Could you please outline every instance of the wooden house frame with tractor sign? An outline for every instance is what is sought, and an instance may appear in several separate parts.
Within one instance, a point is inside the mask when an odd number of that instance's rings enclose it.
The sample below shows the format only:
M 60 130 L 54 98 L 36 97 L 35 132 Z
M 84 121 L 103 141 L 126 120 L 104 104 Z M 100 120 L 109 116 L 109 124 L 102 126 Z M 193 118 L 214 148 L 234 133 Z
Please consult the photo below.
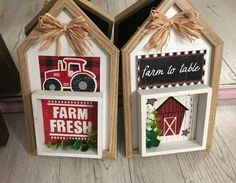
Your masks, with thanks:
M 22 90 L 26 120 L 26 125 L 29 148 L 30 153 L 49 156 L 63 156 L 93 158 L 115 158 L 117 146 L 117 116 L 118 94 L 118 63 L 119 51 L 106 36 L 73 0 L 58 0 L 52 2 L 45 10 L 45 14 L 41 14 L 40 21 L 33 22 L 26 30 L 28 35 L 18 49 Z M 53 30 L 46 28 L 48 25 L 54 27 Z M 78 36 L 73 37 L 74 33 Z M 79 27 L 79 31 L 75 27 Z
M 218 89 L 223 50 L 223 42 L 205 22 L 192 5 L 186 0 L 163 0 L 158 7 L 153 7 L 149 17 L 144 23 L 130 39 L 121 50 L 122 54 L 122 74 L 123 78 L 124 110 L 126 142 L 126 155 L 130 157 L 143 156 L 151 156 L 184 152 L 203 150 L 211 147 L 214 129 Z M 173 115 L 180 112 L 181 114 L 181 122 L 179 128 L 179 134 L 168 133 L 163 137 L 163 129 L 165 125 L 160 125 L 163 116 L 168 116 L 168 111 L 173 119 Z M 190 31 L 186 33 L 177 28 L 187 22 Z M 168 110 L 159 109 L 171 97 L 172 101 L 168 103 Z M 179 125 L 171 127 L 172 123 L 167 122 L 166 126 L 173 128 Z M 175 113 L 171 114 L 172 108 Z M 195 28 L 197 32 L 191 30 Z

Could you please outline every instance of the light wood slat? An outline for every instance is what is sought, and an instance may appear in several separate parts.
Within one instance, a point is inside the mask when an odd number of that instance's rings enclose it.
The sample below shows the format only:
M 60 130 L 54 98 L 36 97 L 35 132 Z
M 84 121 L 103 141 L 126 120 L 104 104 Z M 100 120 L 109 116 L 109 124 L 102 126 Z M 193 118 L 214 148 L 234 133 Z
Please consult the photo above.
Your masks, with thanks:
M 155 183 L 159 182 L 172 183 L 185 183 L 184 177 L 182 173 L 182 171 L 177 160 L 176 155 L 169 155 L 167 156 L 163 156 L 147 158 L 133 158 L 129 160 L 130 165 L 131 177 L 133 183 Z
M 236 149 L 235 135 L 236 127 L 235 121 L 236 113 L 232 114 L 233 111 L 236 111 L 236 99 L 232 102 L 220 102 L 227 104 L 225 105 L 221 104 L 218 108 L 217 112 L 217 122 L 213 146 L 211 150 L 206 151 L 189 153 L 178 155 L 178 159 L 184 175 L 186 179 L 186 182 L 203 183 L 220 183 L 224 182 L 231 183 L 236 183 L 236 157 L 235 153 Z
M 28 153 L 26 149 L 26 140 L 25 133 L 24 118 L 23 114 L 10 114 L 4 116 L 7 125 L 10 133 L 10 138 L 6 147 L 0 149 L 0 182 L 9 183 L 17 182 L 18 183 L 34 182 L 51 183 L 56 183 L 58 182 L 60 163 L 60 158 L 52 158 L 36 156 L 33 156 Z
M 220 85 L 224 85 L 229 84 L 236 83 L 236 76 L 229 66 L 224 60 L 222 63 L 221 75 L 220 80 Z
M 187 182 L 204 183 L 217 183 L 223 182 L 232 183 L 236 182 L 236 157 L 235 153 L 236 149 L 235 135 L 236 127 L 235 120 L 236 114 L 231 112 L 236 111 L 236 100 L 227 101 L 219 102 L 217 113 L 217 119 L 215 136 L 213 146 L 211 150 L 199 153 L 191 153 L 187 154 L 179 155 L 178 156 L 179 161 Z
M 220 101 L 218 103 L 217 117 L 217 121 L 216 128 L 218 133 L 224 141 L 224 147 L 227 146 L 227 148 L 230 148 L 232 153 L 233 154 L 235 159 L 234 161 L 236 162 L 236 139 L 235 141 L 236 134 L 235 136 L 236 128 L 236 121 L 235 123 L 236 115 L 236 99 L 232 100 Z
M 118 14 L 126 8 L 127 8 L 127 5 L 125 0 L 109 0 L 108 2 L 108 6 L 107 10 L 110 15 L 114 16 Z
M 127 6 L 128 7 L 137 1 L 139 0 L 125 0 L 125 2 Z
M 60 177 L 60 182 L 68 182 L 70 179 L 70 183 L 87 183 L 89 182 L 108 183 L 112 182 L 117 183 L 127 183 L 131 182 L 130 176 L 129 163 L 128 159 L 124 157 L 124 147 L 123 145 L 124 143 L 123 124 L 119 122 L 118 148 L 118 154 L 116 160 L 95 160 L 68 158 L 62 158 L 61 162 Z M 119 110 L 119 121 L 121 121 L 123 117 L 123 113 L 121 107 Z
M 200 0 L 202 1 L 196 0 L 190 0 L 195 6 L 198 9 L 202 16 L 212 28 L 224 41 L 225 42 L 224 57 L 227 62 L 236 74 L 236 64 L 235 60 L 236 54 L 235 50 L 236 34 L 235 35 L 236 29 L 236 20 L 235 22 L 236 13 L 235 9 L 236 5 L 236 1 L 234 0 Z
M 106 12 L 108 12 L 108 1 L 106 0 L 91 0 L 92 4 L 93 3 L 100 8 Z
M 129 171 L 128 162 L 121 156 L 119 154 L 116 161 L 112 160 L 106 160 L 100 161 L 102 160 L 83 159 L 67 158 L 62 158 L 61 161 L 60 176 L 60 180 L 61 182 L 80 183 L 90 183 L 94 182 L 99 183 L 110 183 L 111 181 L 115 183 L 128 183 L 130 182 Z

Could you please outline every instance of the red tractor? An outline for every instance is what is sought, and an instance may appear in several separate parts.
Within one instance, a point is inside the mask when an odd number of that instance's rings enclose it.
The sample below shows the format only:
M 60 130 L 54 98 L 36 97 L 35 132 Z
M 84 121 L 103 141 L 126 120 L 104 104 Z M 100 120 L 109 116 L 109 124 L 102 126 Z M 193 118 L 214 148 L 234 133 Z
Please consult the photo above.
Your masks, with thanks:
M 50 70 L 45 72 L 45 80 L 43 86 L 45 90 L 55 90 L 60 91 L 64 89 L 69 89 L 73 91 L 82 91 L 95 92 L 97 88 L 96 77 L 94 73 L 85 69 L 85 65 L 87 64 L 87 61 L 83 59 L 73 58 L 66 58 L 58 61 L 58 68 L 54 70 Z

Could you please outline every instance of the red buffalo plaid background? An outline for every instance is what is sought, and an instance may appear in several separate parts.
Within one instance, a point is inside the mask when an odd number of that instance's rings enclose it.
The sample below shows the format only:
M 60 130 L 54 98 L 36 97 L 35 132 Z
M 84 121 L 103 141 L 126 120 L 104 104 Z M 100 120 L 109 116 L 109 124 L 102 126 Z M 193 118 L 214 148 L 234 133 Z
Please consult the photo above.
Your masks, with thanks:
M 100 90 L 100 58 L 98 57 L 82 57 L 64 56 L 39 56 L 40 75 L 41 81 L 41 87 L 43 90 L 43 84 L 45 80 L 45 75 L 43 74 L 47 71 L 57 69 L 58 65 L 58 60 L 62 60 L 65 58 L 78 58 L 83 59 L 87 61 L 87 64 L 85 65 L 85 69 L 90 71 L 94 73 L 96 75 L 97 89 L 96 91 L 99 92 Z M 71 66 L 71 67 L 74 71 L 78 70 L 78 66 Z

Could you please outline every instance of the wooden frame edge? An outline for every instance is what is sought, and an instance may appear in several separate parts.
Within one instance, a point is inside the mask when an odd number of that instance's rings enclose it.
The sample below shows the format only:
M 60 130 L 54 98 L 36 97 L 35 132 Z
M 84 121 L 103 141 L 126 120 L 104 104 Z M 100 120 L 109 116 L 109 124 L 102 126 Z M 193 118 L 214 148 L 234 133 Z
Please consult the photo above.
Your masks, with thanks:
M 125 146 L 126 156 L 128 156 L 132 155 L 133 148 L 132 147 L 132 133 L 131 108 L 131 96 L 130 79 L 129 81 L 130 75 L 130 69 L 129 54 L 124 52 L 124 50 L 122 50 L 122 68 L 123 72 L 122 75 L 123 83 L 126 83 L 124 84 L 123 85 L 123 96 L 124 110 L 125 136 Z
M 29 35 L 30 33 L 34 28 L 36 26 L 38 21 L 36 23 L 36 20 L 41 16 L 39 15 L 44 14 L 50 10 L 57 0 L 51 0 L 47 5 L 46 7 L 39 11 L 40 12 L 36 14 L 35 18 L 34 18 L 24 27 L 24 31 L 26 35 Z
M 212 70 L 214 70 L 212 73 L 211 83 L 212 91 L 212 100 L 211 107 L 209 124 L 207 142 L 207 147 L 208 149 L 212 147 L 214 128 L 215 127 L 216 119 L 217 104 L 218 98 L 219 85 L 221 68 L 222 67 L 223 51 L 223 44 L 224 43 L 220 44 L 214 48 L 214 52 L 215 52 L 213 56 L 214 57 L 212 60 Z
M 137 31 L 124 46 L 121 50 L 122 54 L 122 63 L 123 71 L 122 75 L 123 83 L 125 83 L 123 86 L 124 99 L 125 134 L 126 140 L 125 138 L 126 148 L 126 157 L 137 157 L 142 156 L 137 150 L 133 149 L 132 138 L 132 131 L 131 110 L 132 106 L 131 105 L 131 99 L 129 95 L 131 95 L 131 91 L 130 84 L 128 78 L 130 78 L 130 69 L 129 54 L 132 52 L 133 48 L 137 46 L 139 40 L 142 36 L 143 33 L 140 33 L 137 29 Z M 202 18 L 199 18 L 206 28 L 202 35 L 212 44 L 213 50 L 212 56 L 211 77 L 210 85 L 212 88 L 212 100 L 210 114 L 208 133 L 207 142 L 207 148 L 210 148 L 212 146 L 212 142 L 215 123 L 216 111 L 218 95 L 217 93 L 219 88 L 219 82 L 220 76 L 221 66 L 223 55 L 223 42 L 211 28 L 206 24 Z M 191 3 L 186 0 L 165 0 L 158 6 L 159 12 L 165 13 L 169 8 L 175 4 L 182 10 L 193 8 L 195 9 Z M 141 28 L 146 25 L 147 21 L 145 21 Z
M 26 72 L 28 69 L 28 65 L 25 59 L 26 57 L 24 50 L 27 49 L 26 44 L 22 44 L 18 49 L 17 51 L 19 59 L 20 65 L 20 71 L 19 71 L 21 79 L 22 96 L 23 100 L 25 117 L 26 132 L 28 144 L 28 152 L 34 155 L 38 154 L 37 153 L 36 146 L 35 132 L 33 120 L 33 114 L 30 90 L 29 83 L 29 77 L 28 72 Z
M 48 11 L 53 14 L 58 14 L 65 7 L 71 10 L 73 16 L 78 15 L 77 9 L 81 10 L 78 14 L 83 14 L 83 15 L 91 26 L 91 31 L 97 41 L 99 45 L 104 46 L 105 50 L 110 56 L 110 63 L 109 69 L 110 73 L 109 88 L 113 88 L 109 92 L 109 97 L 110 101 L 112 101 L 110 109 L 114 111 L 109 115 L 109 126 L 110 128 L 108 136 L 109 144 L 109 149 L 104 151 L 103 152 L 103 158 L 116 158 L 117 150 L 117 120 L 118 98 L 118 87 L 119 51 L 97 26 L 96 26 L 94 22 L 88 18 L 86 14 L 78 7 L 73 0 L 62 0 L 56 2 L 54 6 Z M 31 98 L 31 94 L 29 82 L 28 66 L 27 62 L 26 53 L 30 47 L 33 43 L 32 36 L 40 34 L 34 29 L 23 42 L 18 48 L 17 52 L 19 57 L 20 65 L 20 71 L 22 91 L 26 121 L 27 134 L 28 144 L 28 151 L 32 154 L 36 155 L 37 150 L 36 149 L 35 132 L 33 120 L 33 115 Z M 110 78 L 114 78 L 113 80 Z

